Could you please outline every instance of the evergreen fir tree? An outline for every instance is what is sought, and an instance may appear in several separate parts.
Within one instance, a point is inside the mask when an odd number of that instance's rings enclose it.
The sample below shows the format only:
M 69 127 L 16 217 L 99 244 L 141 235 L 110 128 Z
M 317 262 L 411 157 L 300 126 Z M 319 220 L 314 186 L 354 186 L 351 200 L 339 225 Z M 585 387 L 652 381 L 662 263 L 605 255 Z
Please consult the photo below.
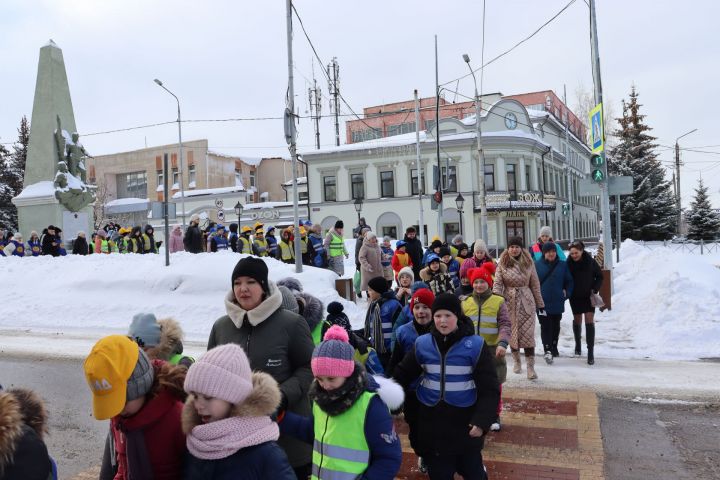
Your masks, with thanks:
M 17 209 L 10 199 L 22 193 L 26 161 L 29 143 L 29 135 L 30 131 L 27 118 L 23 115 L 18 132 L 18 139 L 13 146 L 13 152 L 11 153 L 2 145 L 0 145 L 0 228 L 8 229 L 12 231 L 17 231 L 18 225 L 18 218 Z
M 608 154 L 608 168 L 611 175 L 623 175 L 632 176 L 634 191 L 632 195 L 621 196 L 621 221 L 622 239 L 629 238 L 636 240 L 661 240 L 670 238 L 677 228 L 677 216 L 676 201 L 672 191 L 671 182 L 665 179 L 665 171 L 655 153 L 656 138 L 647 133 L 652 129 L 644 123 L 645 116 L 639 113 L 641 105 L 638 101 L 638 93 L 633 85 L 628 102 L 623 101 L 623 115 L 618 120 L 620 127 L 615 133 L 618 138 L 618 143 Z
M 720 232 L 720 215 L 712 209 L 707 193 L 709 187 L 705 187 L 701 178 L 695 191 L 695 195 L 694 199 L 691 203 L 691 207 L 687 215 L 688 229 L 688 238 L 695 240 L 714 240 Z

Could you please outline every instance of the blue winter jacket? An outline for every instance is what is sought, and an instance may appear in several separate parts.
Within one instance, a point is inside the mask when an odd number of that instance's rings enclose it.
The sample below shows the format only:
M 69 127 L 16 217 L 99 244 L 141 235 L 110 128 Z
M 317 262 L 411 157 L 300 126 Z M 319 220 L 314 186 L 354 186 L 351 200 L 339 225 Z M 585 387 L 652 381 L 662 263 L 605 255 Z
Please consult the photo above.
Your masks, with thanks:
M 536 271 L 541 284 L 541 292 L 545 306 L 546 313 L 552 315 L 564 313 L 564 308 L 565 300 L 569 298 L 572 292 L 574 283 L 566 262 L 556 258 L 555 262 L 549 262 L 542 258 L 535 262 Z M 558 265 L 549 273 L 554 263 Z M 565 295 L 562 293 L 565 289 Z
M 229 457 L 217 460 L 207 460 L 199 459 L 188 454 L 183 479 L 188 480 L 264 480 L 268 479 L 289 480 L 296 480 L 296 476 L 285 453 L 276 442 L 268 442 L 241 449 Z
M 371 400 L 367 410 L 364 428 L 365 436 L 370 452 L 370 463 L 366 471 L 357 480 L 392 479 L 398 473 L 402 460 L 402 449 L 399 438 L 395 431 L 392 417 L 387 406 L 380 396 L 376 395 Z M 287 411 L 280 425 L 281 434 L 294 437 L 311 444 L 314 442 L 314 416 L 306 417 Z M 379 386 L 371 375 L 367 375 L 367 390 L 373 392 L 379 391 Z
M 397 332 L 400 327 L 404 325 L 413 321 L 414 316 L 408 302 L 408 305 L 403 306 L 401 311 L 396 320 L 393 326 L 391 341 L 391 350 L 394 350 L 397 339 Z

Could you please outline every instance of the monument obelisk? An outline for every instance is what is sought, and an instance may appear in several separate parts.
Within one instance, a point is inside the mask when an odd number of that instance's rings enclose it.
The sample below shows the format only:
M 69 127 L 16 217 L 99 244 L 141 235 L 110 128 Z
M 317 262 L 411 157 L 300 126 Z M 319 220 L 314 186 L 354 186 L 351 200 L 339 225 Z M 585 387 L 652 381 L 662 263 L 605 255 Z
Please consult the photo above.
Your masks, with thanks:
M 93 228 L 94 218 L 91 204 L 95 201 L 94 188 L 85 184 L 84 165 L 82 157 L 85 153 L 76 133 L 76 126 L 62 50 L 51 40 L 40 51 L 31 123 L 31 128 L 23 190 L 13 201 L 18 209 L 20 231 L 29 236 L 31 230 L 40 231 L 49 225 L 59 226 L 63 231 L 63 240 L 68 241 L 76 236 L 78 231 L 84 231 L 89 234 Z

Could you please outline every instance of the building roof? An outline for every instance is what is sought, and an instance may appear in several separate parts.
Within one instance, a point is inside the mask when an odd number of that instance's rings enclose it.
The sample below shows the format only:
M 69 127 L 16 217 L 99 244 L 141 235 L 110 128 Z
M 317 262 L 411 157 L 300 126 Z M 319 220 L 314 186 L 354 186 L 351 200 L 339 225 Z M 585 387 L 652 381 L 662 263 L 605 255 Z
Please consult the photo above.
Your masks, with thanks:
M 233 193 L 240 192 L 244 192 L 245 190 L 244 186 L 240 185 L 240 186 L 225 187 L 208 189 L 192 190 L 185 190 L 185 198 L 198 196 L 213 195 Z M 182 198 L 182 192 L 176 192 L 172 197 L 173 199 Z
M 297 177 L 297 181 L 298 185 L 305 184 L 307 183 L 307 177 Z M 282 184 L 284 186 L 292 186 L 293 181 L 291 180 L 288 181 Z

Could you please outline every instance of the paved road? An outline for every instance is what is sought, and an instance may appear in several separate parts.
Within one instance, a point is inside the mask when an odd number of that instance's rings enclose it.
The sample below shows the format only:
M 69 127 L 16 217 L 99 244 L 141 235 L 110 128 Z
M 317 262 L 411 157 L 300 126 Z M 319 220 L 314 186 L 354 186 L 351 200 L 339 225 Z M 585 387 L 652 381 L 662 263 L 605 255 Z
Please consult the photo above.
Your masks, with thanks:
M 606 480 L 720 479 L 720 404 L 698 403 L 637 403 L 628 399 L 601 396 L 599 403 L 600 426 L 603 439 Z M 0 384 L 6 387 L 22 386 L 34 389 L 46 400 L 50 418 L 49 450 L 58 463 L 61 478 L 71 478 L 81 472 L 91 470 L 99 464 L 108 423 L 94 420 L 91 414 L 91 397 L 82 373 L 81 361 L 76 359 L 61 359 L 45 360 L 32 357 L 17 357 L 3 354 L 0 360 Z M 514 419 L 511 406 L 508 416 L 509 427 L 516 423 L 515 429 L 552 426 L 543 423 L 554 422 L 558 412 L 545 415 L 538 411 L 530 418 L 520 417 Z M 499 471 L 503 466 L 501 462 L 494 467 L 496 479 L 505 478 Z M 490 443 L 488 454 L 500 447 L 501 443 Z M 504 436 L 512 436 L 511 427 Z M 530 397 L 537 394 L 527 390 Z
M 3 354 L 0 358 L 0 383 L 5 388 L 16 387 L 26 387 L 34 390 L 40 394 L 46 402 L 50 423 L 50 434 L 47 441 L 49 451 L 58 464 L 60 478 L 65 479 L 100 463 L 108 426 L 108 422 L 97 421 L 92 417 L 91 396 L 83 375 L 81 360 L 45 360 L 29 357 L 11 357 Z

